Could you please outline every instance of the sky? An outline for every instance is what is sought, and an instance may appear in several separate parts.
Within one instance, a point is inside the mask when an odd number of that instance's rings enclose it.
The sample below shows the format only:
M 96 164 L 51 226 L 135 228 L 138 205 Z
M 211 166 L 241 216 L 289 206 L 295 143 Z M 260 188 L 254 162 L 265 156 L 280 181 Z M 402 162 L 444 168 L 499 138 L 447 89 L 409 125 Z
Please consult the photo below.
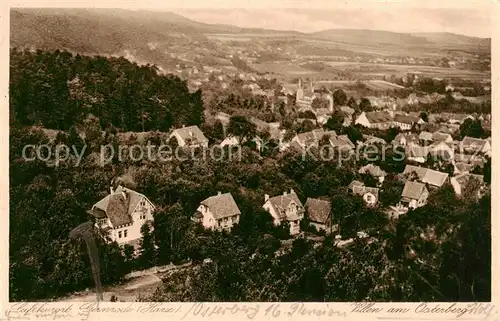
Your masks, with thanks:
M 492 0 L 353 0 L 346 1 L 334 0 L 97 0 L 54 0 L 50 1 L 30 0 L 10 1 L 11 6 L 20 7 L 93 7 L 120 8 L 136 10 L 142 9 L 175 12 L 193 20 L 208 23 L 228 24 L 243 27 L 250 27 L 309 32 L 338 28 L 383 30 L 398 32 L 448 32 L 479 37 L 491 37 L 493 20 L 492 15 L 500 15 L 500 5 L 495 5 L 498 11 L 492 10 Z
M 480 37 L 490 37 L 490 16 L 488 10 L 474 9 L 450 9 L 394 8 L 381 6 L 377 8 L 335 9 L 208 9 L 203 10 L 195 9 L 173 9 L 173 11 L 193 20 L 209 23 L 218 23 L 234 25 L 242 27 L 253 27 L 282 30 L 293 30 L 303 32 L 311 32 L 329 29 L 345 28 L 350 29 L 369 29 L 399 32 L 449 32 Z

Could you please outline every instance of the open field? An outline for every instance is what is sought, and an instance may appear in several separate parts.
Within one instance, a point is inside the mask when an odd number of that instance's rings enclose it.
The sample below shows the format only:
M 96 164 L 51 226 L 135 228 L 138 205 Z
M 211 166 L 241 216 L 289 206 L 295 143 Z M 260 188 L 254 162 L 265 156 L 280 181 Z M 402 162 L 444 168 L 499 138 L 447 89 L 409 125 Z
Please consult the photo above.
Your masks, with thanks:
M 435 77 L 458 77 L 466 79 L 491 79 L 491 72 L 483 72 L 450 68 L 446 68 L 431 66 L 408 65 L 386 64 L 360 63 L 346 62 L 324 62 L 335 68 L 341 70 L 348 70 L 352 72 L 357 72 L 368 75 L 368 74 L 385 73 L 393 74 L 397 76 L 402 76 L 408 73 L 420 74 L 424 76 Z
M 452 78 L 459 78 L 473 80 L 491 80 L 491 72 L 483 72 L 450 68 L 446 68 L 430 66 L 408 65 L 364 63 L 358 62 L 338 62 L 320 61 L 333 68 L 326 68 L 322 71 L 316 71 L 302 67 L 298 62 L 280 61 L 254 64 L 251 67 L 260 72 L 266 72 L 279 76 L 285 80 L 289 80 L 298 77 L 311 77 L 319 81 L 332 80 L 338 79 L 353 80 L 362 77 L 365 79 L 379 79 L 384 76 L 389 76 L 393 75 L 400 77 L 409 73 L 416 74 L 427 77 Z M 379 87 L 384 86 L 381 82 L 373 85 Z

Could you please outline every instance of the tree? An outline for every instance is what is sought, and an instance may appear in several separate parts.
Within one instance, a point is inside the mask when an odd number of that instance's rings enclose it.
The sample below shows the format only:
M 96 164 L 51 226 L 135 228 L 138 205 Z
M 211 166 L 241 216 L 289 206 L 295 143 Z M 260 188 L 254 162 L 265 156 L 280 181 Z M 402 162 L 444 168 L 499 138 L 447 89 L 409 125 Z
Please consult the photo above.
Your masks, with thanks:
M 369 112 L 374 110 L 374 109 L 371 104 L 370 100 L 369 100 L 366 98 L 362 98 L 359 104 L 359 109 L 363 112 Z
M 348 106 L 356 110 L 358 109 L 358 106 L 355 99 L 352 97 L 350 97 L 347 103 L 347 107 Z
M 311 119 L 316 120 L 316 115 L 310 110 L 306 110 L 306 111 L 299 113 L 299 118 Z
M 347 100 L 347 96 L 345 92 L 341 89 L 337 89 L 333 94 L 333 98 L 335 105 L 340 106 L 342 106 L 346 104 Z M 352 100 L 352 97 L 351 98 Z
M 358 128 L 353 126 L 350 126 L 346 128 L 345 131 L 349 139 L 350 139 L 355 145 L 357 141 L 362 141 L 363 139 L 363 138 L 362 134 Z
M 144 268 L 148 268 L 156 265 L 156 253 L 154 241 L 154 237 L 151 231 L 150 223 L 147 222 L 142 225 L 141 230 L 142 238 L 140 244 L 140 254 L 139 259 L 140 265 Z
M 324 126 L 325 129 L 337 131 L 335 132 L 339 133 L 342 129 L 342 128 L 344 120 L 344 116 L 342 112 L 338 111 L 337 111 L 332 114 L 332 115 L 327 121 L 327 122 Z
M 297 129 L 297 133 L 301 133 L 308 132 L 312 131 L 316 127 L 314 122 L 308 118 L 301 123 Z
M 379 200 L 382 206 L 386 207 L 397 204 L 401 198 L 401 196 L 404 187 L 404 183 L 398 179 L 393 175 L 389 175 L 385 177 L 380 193 L 380 197 Z
M 248 121 L 245 117 L 241 116 L 232 116 L 229 123 L 228 127 L 227 132 L 239 138 L 240 143 L 247 140 L 247 139 L 252 138 L 256 135 L 256 125 Z
M 401 131 L 399 127 L 390 127 L 387 131 L 385 137 L 384 135 L 384 140 L 389 143 L 392 142 Z
M 482 128 L 481 121 L 479 120 L 472 120 L 468 117 L 460 126 L 460 134 L 461 138 L 465 137 L 466 136 L 477 138 L 483 138 L 485 134 L 485 130 Z

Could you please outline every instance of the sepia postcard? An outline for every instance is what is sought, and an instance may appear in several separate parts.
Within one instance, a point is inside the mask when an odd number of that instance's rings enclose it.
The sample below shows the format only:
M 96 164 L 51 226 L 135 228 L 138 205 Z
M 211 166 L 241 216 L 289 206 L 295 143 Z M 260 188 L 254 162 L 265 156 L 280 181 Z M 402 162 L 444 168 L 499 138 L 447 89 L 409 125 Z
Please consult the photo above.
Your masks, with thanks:
M 498 320 L 498 246 L 495 242 L 498 179 L 494 176 L 493 136 L 498 137 L 492 105 L 499 104 L 499 3 L 494 1 L 294 1 L 290 0 L 244 1 L 24 1 L 6 3 L 0 13 L 2 127 L 2 179 L 0 197 L 4 222 L 1 226 L 0 320 L 194 320 L 349 319 L 370 320 Z

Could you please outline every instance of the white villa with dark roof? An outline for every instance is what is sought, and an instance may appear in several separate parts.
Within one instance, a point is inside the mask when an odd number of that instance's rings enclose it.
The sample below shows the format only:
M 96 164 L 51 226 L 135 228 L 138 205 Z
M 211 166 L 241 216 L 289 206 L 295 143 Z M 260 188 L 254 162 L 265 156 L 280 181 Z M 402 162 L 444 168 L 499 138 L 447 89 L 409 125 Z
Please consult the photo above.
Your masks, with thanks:
M 141 228 L 145 222 L 154 222 L 153 212 L 157 209 L 148 198 L 142 194 L 122 186 L 118 186 L 115 191 L 111 187 L 111 193 L 101 200 L 93 205 L 91 210 L 87 212 L 96 218 L 96 226 L 107 232 L 111 241 L 115 241 L 119 244 L 129 244 L 138 247 L 138 242 L 142 237 Z
M 201 202 L 193 219 L 194 221 L 202 224 L 206 229 L 219 230 L 219 231 L 223 230 L 230 231 L 235 224 L 239 223 L 241 213 L 231 193 L 224 193 L 218 192 L 217 195 L 209 197 Z
M 265 201 L 263 208 L 271 214 L 273 221 L 274 225 L 278 225 L 284 221 L 288 221 L 290 225 L 290 235 L 295 235 L 300 233 L 300 222 L 304 215 L 305 209 L 299 199 L 296 193 L 291 188 L 290 193 L 285 192 L 281 195 L 270 198 L 266 193 L 265 197 Z
M 169 138 L 175 137 L 177 141 L 179 147 L 201 147 L 208 148 L 208 139 L 204 135 L 202 131 L 196 126 L 191 126 L 187 127 L 184 127 L 176 129 L 172 132 Z

